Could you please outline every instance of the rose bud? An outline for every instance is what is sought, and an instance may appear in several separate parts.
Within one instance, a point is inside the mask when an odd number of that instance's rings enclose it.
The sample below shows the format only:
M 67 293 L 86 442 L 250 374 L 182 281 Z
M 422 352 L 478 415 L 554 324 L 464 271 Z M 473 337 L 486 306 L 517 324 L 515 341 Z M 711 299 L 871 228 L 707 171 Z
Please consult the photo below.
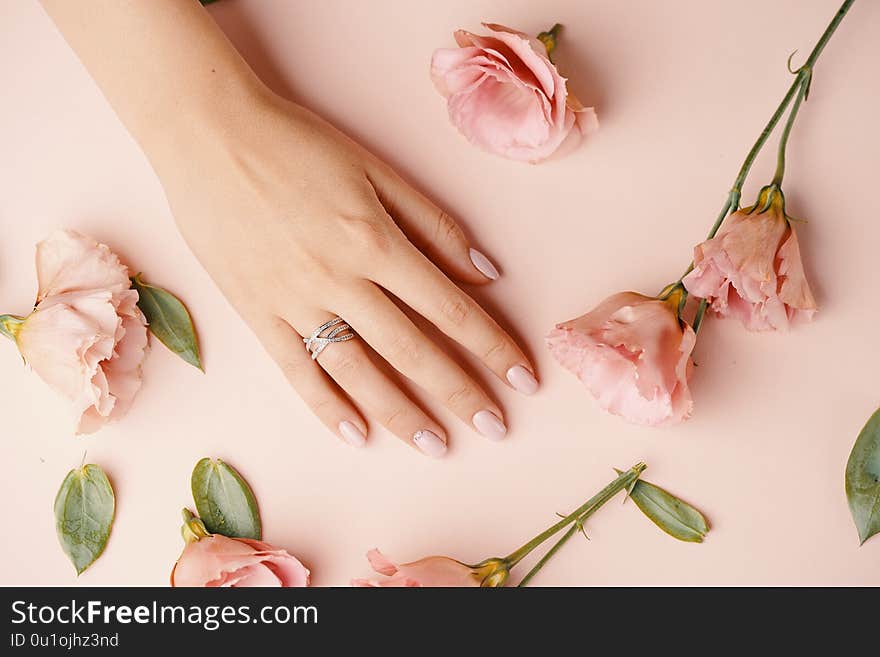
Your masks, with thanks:
M 687 382 L 692 368 L 690 356 L 696 341 L 694 330 L 679 318 L 678 308 L 682 293 L 681 288 L 663 300 L 631 292 L 619 293 L 611 296 L 590 312 L 578 318 L 558 325 L 547 337 L 547 344 L 552 354 L 559 363 L 578 376 L 603 409 L 637 424 L 656 426 L 676 424 L 690 416 L 693 403 Z
M 7 315 L 0 317 L 0 331 L 14 339 L 25 362 L 51 387 L 72 401 L 78 421 L 77 433 L 92 433 L 112 419 L 117 419 L 125 413 L 141 385 L 141 368 L 147 346 L 147 334 L 145 318 L 137 306 L 138 292 L 131 290 L 127 269 L 107 246 L 72 231 L 60 230 L 36 246 L 36 265 L 39 287 L 36 305 L 32 313 L 24 318 Z
M 286 551 L 257 540 L 242 538 L 231 538 L 218 534 L 209 534 L 201 521 L 185 509 L 183 534 L 187 543 L 171 573 L 171 586 L 176 587 L 305 587 L 309 585 L 310 572 L 300 561 Z
M 371 566 L 377 573 L 387 576 L 388 579 L 380 580 L 354 579 L 351 585 L 359 587 L 497 587 L 504 586 L 509 574 L 507 565 L 500 559 L 489 559 L 475 566 L 469 566 L 451 558 L 440 556 L 427 557 L 414 562 L 398 565 L 391 562 L 376 548 L 366 553 Z
M 696 296 L 706 298 L 712 311 L 719 317 L 736 317 L 750 330 L 785 330 L 793 323 L 811 320 L 817 307 L 806 278 L 794 227 L 785 213 L 784 195 L 777 185 L 770 185 L 761 190 L 756 205 L 739 210 L 728 217 L 717 234 L 694 248 L 694 269 L 682 280 L 688 291 Z
M 430 71 L 436 88 L 447 101 L 450 120 L 467 139 L 486 151 L 512 159 L 535 163 L 549 157 L 569 138 L 575 140 L 597 128 L 598 124 L 594 109 L 585 107 L 567 91 L 567 82 L 547 56 L 544 44 L 522 33 L 497 24 L 483 24 L 491 33 L 486 37 L 461 30 L 455 31 L 455 38 L 459 48 L 435 50 Z

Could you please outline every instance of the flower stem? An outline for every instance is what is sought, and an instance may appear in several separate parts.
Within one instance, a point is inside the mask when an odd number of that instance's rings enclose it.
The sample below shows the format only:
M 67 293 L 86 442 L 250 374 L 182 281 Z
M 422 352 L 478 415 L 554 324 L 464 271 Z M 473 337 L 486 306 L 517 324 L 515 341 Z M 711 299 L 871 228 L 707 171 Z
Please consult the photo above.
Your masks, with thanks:
M 773 181 L 777 186 L 781 184 L 785 169 L 785 153 L 792 126 L 802 103 L 807 99 L 812 78 L 813 67 L 833 34 L 851 7 L 855 0 L 845 0 L 819 39 L 805 62 L 796 72 L 796 77 L 746 157 L 723 206 L 708 234 L 707 240 L 714 238 L 728 214 L 738 210 L 745 180 L 757 156 L 778 123 L 794 99 L 794 104 L 789 115 L 780 140 L 777 158 L 777 166 Z M 697 332 L 703 319 L 707 304 L 704 299 L 699 306 L 692 328 Z M 684 275 L 693 269 L 693 261 Z
M 708 305 L 708 299 L 702 298 L 696 312 L 693 323 L 692 328 L 695 334 L 697 334 L 699 330 L 705 315 Z
M 800 81 L 800 86 L 795 97 L 794 103 L 790 112 L 779 141 L 777 160 L 777 166 L 772 183 L 780 187 L 784 176 L 786 149 L 791 130 L 800 107 L 805 97 L 810 84 L 811 74 L 808 72 L 804 74 L 803 70 L 797 74 Z
M 738 174 L 721 215 L 710 233 L 710 239 L 714 235 L 729 210 L 736 211 L 739 207 L 739 201 L 743 184 L 756 157 L 791 102 L 797 95 L 806 98 L 813 67 L 833 34 L 855 0 L 845 0 L 814 47 L 804 64 L 797 72 L 797 77 L 787 91 L 780 104 L 748 154 Z M 797 100 L 793 114 L 789 118 L 789 123 L 793 123 L 793 117 L 801 100 Z M 787 142 L 787 133 L 783 137 Z M 791 131 L 789 126 L 786 131 Z
M 646 467 L 646 463 L 640 462 L 621 474 L 613 481 L 573 512 L 564 517 L 558 522 L 536 536 L 503 559 L 511 569 L 536 548 L 569 524 L 589 515 L 622 490 L 626 489 L 635 482 Z
M 522 579 L 517 585 L 517 587 L 524 587 L 563 546 L 578 530 L 578 523 L 574 523 L 550 549 L 541 558 L 535 565 Z
M 780 139 L 777 160 L 777 168 L 772 182 L 778 186 L 781 184 L 784 175 L 786 150 L 788 141 L 793 124 L 802 103 L 808 98 L 812 75 L 813 67 L 833 34 L 853 4 L 855 0 L 845 0 L 814 47 L 804 64 L 796 71 L 797 77 L 787 95 L 789 98 L 796 86 L 797 90 L 792 108 Z
M 586 509 L 577 518 L 569 528 L 522 579 L 517 586 L 521 587 L 525 586 L 564 545 L 573 535 L 579 531 L 583 531 L 583 522 L 602 506 L 608 498 L 598 502 Z M 632 478 L 625 488 L 628 495 L 634 486 L 638 476 Z M 587 537 L 585 531 L 583 536 Z M 620 473 L 624 475 L 629 473 Z

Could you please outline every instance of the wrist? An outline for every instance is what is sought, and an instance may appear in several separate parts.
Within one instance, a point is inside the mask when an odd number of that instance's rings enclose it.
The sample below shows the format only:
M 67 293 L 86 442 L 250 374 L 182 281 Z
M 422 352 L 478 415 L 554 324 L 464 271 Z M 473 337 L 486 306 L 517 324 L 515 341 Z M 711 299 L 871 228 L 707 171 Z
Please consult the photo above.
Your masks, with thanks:
M 145 109 L 129 127 L 133 135 L 162 178 L 169 166 L 181 161 L 183 155 L 188 158 L 239 140 L 260 121 L 259 117 L 270 114 L 284 101 L 271 91 L 254 75 L 220 75 L 212 71 L 210 78 L 190 88 L 187 93 Z

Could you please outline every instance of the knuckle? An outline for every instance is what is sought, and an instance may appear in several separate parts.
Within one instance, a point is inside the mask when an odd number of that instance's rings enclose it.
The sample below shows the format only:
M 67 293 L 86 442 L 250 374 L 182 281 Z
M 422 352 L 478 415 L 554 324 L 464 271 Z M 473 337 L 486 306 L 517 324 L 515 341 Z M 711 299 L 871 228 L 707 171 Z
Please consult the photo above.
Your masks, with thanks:
M 327 418 L 332 416 L 337 406 L 338 402 L 333 398 L 325 396 L 322 396 L 309 401 L 309 407 L 316 416 L 320 418 Z
M 359 249 L 375 254 L 388 254 L 394 245 L 395 239 L 394 233 L 386 223 L 377 219 L 368 217 L 369 218 L 356 218 L 348 219 L 346 223 L 349 238 Z
M 329 349 L 319 357 L 319 361 L 322 365 L 335 379 L 339 380 L 350 381 L 357 377 L 359 372 L 362 368 L 362 359 L 350 349 L 344 349 L 344 344 L 329 345 L 337 349 Z
M 436 217 L 435 232 L 435 240 L 445 242 L 451 242 L 463 240 L 463 233 L 457 223 L 449 214 L 442 210 L 439 210 Z
M 424 349 L 413 337 L 403 334 L 397 334 L 391 341 L 388 350 L 389 360 L 393 362 L 408 364 L 414 364 L 418 363 L 423 359 Z
M 296 385 L 300 378 L 304 369 L 302 359 L 298 359 L 291 356 L 284 356 L 276 358 L 276 362 L 284 375 L 293 385 Z
M 485 361 L 491 361 L 507 352 L 509 348 L 508 342 L 502 338 L 498 338 L 487 348 L 484 351 L 483 357 Z
M 469 401 L 478 396 L 476 389 L 471 384 L 464 384 L 454 389 L 446 395 L 446 402 L 449 407 L 456 408 L 466 406 Z
M 400 407 L 396 408 L 388 409 L 382 414 L 381 419 L 383 426 L 394 432 L 400 429 L 407 423 L 406 419 L 409 415 L 407 409 Z
M 452 295 L 442 300 L 440 309 L 443 316 L 446 319 L 454 326 L 459 326 L 463 324 L 471 314 L 472 308 L 471 304 L 468 299 L 461 295 Z

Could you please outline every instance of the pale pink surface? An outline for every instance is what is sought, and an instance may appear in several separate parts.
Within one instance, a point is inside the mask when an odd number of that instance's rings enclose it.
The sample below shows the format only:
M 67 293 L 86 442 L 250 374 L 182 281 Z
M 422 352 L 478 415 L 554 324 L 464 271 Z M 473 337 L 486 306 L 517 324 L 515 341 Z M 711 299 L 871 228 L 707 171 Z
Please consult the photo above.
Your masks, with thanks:
M 651 0 L 468 1 L 418 4 L 377 0 L 369 3 L 223 0 L 211 9 L 243 54 L 274 88 L 300 99 L 369 144 L 457 215 L 504 276 L 473 294 L 489 303 L 535 357 L 543 388 L 527 398 L 484 376 L 504 410 L 510 433 L 501 444 L 479 438 L 434 405 L 434 412 L 450 426 L 450 452 L 441 462 L 420 457 L 380 430 L 361 451 L 332 438 L 299 400 L 178 237 L 161 189 L 143 156 L 35 2 L 0 2 L 0 145 L 0 235 L 0 312 L 27 311 L 33 301 L 33 244 L 63 224 L 110 243 L 130 267 L 185 298 L 201 330 L 205 376 L 156 345 L 145 362 L 143 388 L 126 418 L 87 438 L 71 437 L 66 404 L 23 368 L 13 345 L 0 342 L 0 371 L 3 375 L 0 497 L 6 523 L 28 541 L 0 541 L 0 583 L 167 585 L 169 570 L 181 551 L 179 509 L 190 502 L 189 474 L 203 455 L 228 459 L 252 482 L 262 509 L 266 538 L 308 563 L 314 585 L 347 585 L 352 577 L 372 577 L 363 552 L 376 544 L 404 561 L 440 552 L 472 563 L 511 550 L 596 492 L 619 469 L 645 459 L 648 478 L 700 505 L 713 525 L 704 545 L 678 543 L 659 531 L 630 504 L 609 503 L 588 524 L 591 541 L 571 541 L 542 572 L 534 584 L 880 584 L 880 542 L 873 538 L 860 549 L 843 492 L 843 471 L 853 440 L 879 402 L 876 342 L 880 305 L 870 302 L 880 240 L 880 199 L 874 193 L 880 133 L 873 129 L 880 88 L 866 82 L 880 56 L 880 2 L 857 2 L 822 56 L 790 145 L 786 189 L 789 213 L 811 219 L 798 227 L 805 260 L 823 309 L 814 322 L 786 335 L 748 333 L 736 322 L 707 321 L 696 350 L 695 411 L 690 421 L 663 431 L 629 425 L 597 408 L 542 345 L 546 328 L 619 289 L 655 290 L 679 274 L 716 215 L 742 159 L 792 79 L 783 66 L 792 49 L 809 50 L 839 2 Z M 488 18 L 537 33 L 556 20 L 567 26 L 557 58 L 582 102 L 599 108 L 603 127 L 585 147 L 534 168 L 483 153 L 456 135 L 426 71 L 432 53 L 456 29 Z M 55 539 L 52 500 L 63 477 L 85 451 L 114 481 L 118 505 L 113 536 L 104 555 L 78 579 Z M 750 199 L 773 176 L 774 153 L 760 159 L 745 194 Z
M 622 292 L 610 296 L 586 314 L 557 325 L 546 338 L 548 348 L 560 364 L 577 376 L 597 400 L 600 407 L 633 423 L 650 426 L 664 426 L 678 424 L 689 417 L 694 404 L 687 382 L 693 370 L 691 355 L 696 339 L 693 329 L 679 321 L 677 314 L 678 301 L 663 301 L 632 292 Z
M 109 247 L 75 231 L 59 229 L 36 245 L 36 273 L 39 284 L 36 307 L 16 331 L 16 343 L 26 364 L 52 388 L 70 401 L 72 405 L 77 433 L 93 433 L 110 421 L 120 419 L 125 415 L 141 385 L 142 366 L 148 344 L 146 320 L 137 305 L 138 293 L 131 289 L 127 269 Z
M 303 587 L 309 584 L 309 570 L 297 559 L 285 550 L 260 541 L 241 538 L 230 538 L 220 535 L 211 535 L 186 545 L 171 572 L 171 585 L 179 587 Z
M 378 549 L 372 549 L 367 554 L 367 558 L 372 568 L 380 577 L 354 579 L 351 585 L 361 587 L 479 587 L 481 578 L 474 575 L 474 571 L 468 566 L 448 557 L 440 556 L 426 557 L 410 563 L 396 564 L 383 555 Z

